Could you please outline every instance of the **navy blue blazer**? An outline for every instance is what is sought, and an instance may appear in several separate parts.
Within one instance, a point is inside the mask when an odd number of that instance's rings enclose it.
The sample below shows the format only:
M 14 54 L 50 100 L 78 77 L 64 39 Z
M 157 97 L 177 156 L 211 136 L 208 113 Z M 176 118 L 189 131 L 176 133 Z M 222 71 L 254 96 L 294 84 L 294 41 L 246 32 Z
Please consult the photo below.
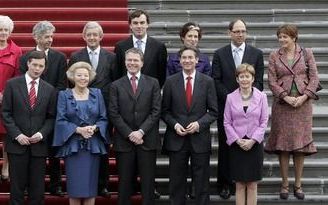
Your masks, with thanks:
M 89 88 L 89 98 L 87 102 L 87 108 L 89 109 L 84 110 L 79 107 L 74 97 L 71 89 L 67 89 L 64 91 L 60 91 L 58 96 L 57 111 L 54 133 L 53 146 L 60 146 L 57 156 L 62 157 L 67 156 L 75 152 L 78 152 L 80 148 L 85 148 L 92 153 L 102 154 L 106 154 L 105 144 L 109 144 L 109 136 L 107 127 L 108 123 L 105 104 L 100 90 L 96 88 Z M 100 130 L 87 140 L 83 139 L 81 135 L 75 133 L 77 127 L 82 127 L 89 125 L 96 125 Z

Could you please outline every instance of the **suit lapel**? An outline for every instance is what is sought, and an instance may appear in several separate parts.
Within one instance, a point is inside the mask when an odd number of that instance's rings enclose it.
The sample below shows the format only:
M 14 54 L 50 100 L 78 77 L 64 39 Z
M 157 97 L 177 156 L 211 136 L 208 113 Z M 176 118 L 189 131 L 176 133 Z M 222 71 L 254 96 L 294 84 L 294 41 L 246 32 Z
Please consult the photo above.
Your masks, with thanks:
M 134 95 L 137 100 L 138 98 L 142 92 L 144 87 L 145 85 L 146 87 L 144 77 L 141 73 L 140 78 L 138 81 L 137 90 L 136 89 L 136 94 Z M 132 85 L 131 88 L 132 90 Z
M 36 109 L 41 103 L 44 98 L 44 96 L 48 94 L 48 95 L 51 94 L 46 92 L 48 91 L 46 91 L 44 82 L 40 79 L 39 82 L 39 84 L 37 96 L 36 103 L 34 108 Z
M 197 71 L 194 72 L 196 72 L 194 82 L 192 96 L 192 101 L 191 105 L 190 110 L 192 110 L 195 104 L 195 101 L 201 96 L 198 96 L 200 91 L 200 89 L 202 89 L 203 88 L 202 83 L 203 85 L 203 81 L 199 78 L 202 78 L 199 76 Z
M 149 64 L 147 63 L 152 61 L 150 59 L 152 55 L 152 39 L 148 37 L 147 36 L 147 40 L 145 48 L 144 57 L 144 64 L 142 70 L 143 68 L 143 74 L 145 71 L 144 69 L 150 67 L 146 64 Z
M 301 57 L 300 51 L 298 47 L 296 47 L 295 55 L 294 57 L 294 61 L 292 65 L 290 67 L 288 61 L 287 56 L 283 50 L 281 48 L 278 52 L 279 56 L 279 59 L 282 63 L 290 72 L 294 74 L 295 71 L 293 69 L 296 64 L 297 64 Z
M 235 71 L 236 69 L 234 61 L 233 56 L 231 49 L 231 45 L 228 46 L 224 49 L 226 49 L 224 53 L 226 54 L 226 61 L 227 59 L 229 66 L 230 64 L 232 69 L 233 67 Z
M 25 76 L 22 76 L 21 81 L 19 83 L 19 87 L 18 85 L 19 92 L 20 92 L 23 99 L 22 99 L 25 103 L 26 106 L 30 111 L 31 109 L 29 101 L 27 86 L 25 78 Z
M 104 52 L 102 48 L 101 47 L 99 54 L 98 64 L 97 69 L 97 74 L 101 74 L 103 72 L 104 68 L 105 67 L 101 66 L 106 64 L 106 60 L 103 52 Z
M 122 82 L 124 88 L 129 94 L 132 98 L 135 98 L 135 95 L 134 95 L 130 81 L 127 75 L 126 75 L 123 80 L 123 84 Z
M 180 76 L 177 81 L 176 84 L 176 89 L 179 94 L 180 92 L 179 97 L 180 97 L 179 101 L 184 103 L 183 107 L 185 108 L 188 113 L 187 99 L 186 101 L 186 98 L 185 91 L 184 78 L 182 72 L 180 72 Z

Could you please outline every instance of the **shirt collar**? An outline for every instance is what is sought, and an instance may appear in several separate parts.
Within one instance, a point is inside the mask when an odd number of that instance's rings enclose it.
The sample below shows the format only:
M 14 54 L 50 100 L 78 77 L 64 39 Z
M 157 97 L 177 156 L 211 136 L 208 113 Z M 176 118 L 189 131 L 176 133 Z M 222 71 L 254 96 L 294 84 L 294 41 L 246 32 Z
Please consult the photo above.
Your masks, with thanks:
M 133 34 L 132 36 L 133 40 L 133 44 L 135 45 L 137 40 L 141 40 L 144 44 L 146 44 L 147 38 L 147 34 L 141 39 L 136 38 Z
M 240 50 L 244 52 L 246 44 L 245 43 L 245 42 L 241 44 L 238 48 L 242 49 Z M 231 45 L 232 52 L 235 52 L 233 51 L 237 48 L 232 42 Z
M 25 77 L 27 85 L 29 85 L 33 79 L 29 76 L 27 72 L 25 73 Z M 40 78 L 38 78 L 34 80 L 35 82 L 36 82 L 35 85 L 38 85 L 39 83 Z
M 141 74 L 140 70 L 135 76 L 136 76 L 137 80 L 139 80 L 141 75 Z M 128 79 L 131 79 L 132 75 L 128 72 L 127 73 Z
M 97 53 L 98 56 L 100 52 L 100 46 L 99 46 L 94 50 L 90 49 L 87 45 L 87 51 L 89 55 L 91 51 Z
M 192 77 L 192 81 L 193 80 L 195 79 L 196 69 L 195 69 L 193 73 L 191 75 L 187 75 L 183 70 L 182 72 L 184 80 L 186 80 L 186 79 L 188 76 Z
M 44 51 L 47 57 L 48 57 L 48 55 L 49 49 L 48 49 L 44 50 Z M 41 50 L 38 46 L 37 44 L 36 49 L 38 51 L 43 51 L 43 50 Z

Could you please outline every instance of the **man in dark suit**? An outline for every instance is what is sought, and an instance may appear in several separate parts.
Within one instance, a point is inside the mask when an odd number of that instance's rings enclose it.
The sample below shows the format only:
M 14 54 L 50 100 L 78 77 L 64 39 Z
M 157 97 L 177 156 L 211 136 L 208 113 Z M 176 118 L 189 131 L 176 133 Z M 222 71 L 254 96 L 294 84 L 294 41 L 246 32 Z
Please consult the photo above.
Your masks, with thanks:
M 149 26 L 150 21 L 148 13 L 142 10 L 134 10 L 129 16 L 129 22 L 130 28 L 132 32 L 131 36 L 127 39 L 119 42 L 115 45 L 115 50 L 117 61 L 117 76 L 120 77 L 126 75 L 125 58 L 125 51 L 133 47 L 141 49 L 144 54 L 144 58 L 143 65 L 141 72 L 144 74 L 156 78 L 159 82 L 161 88 L 165 82 L 166 76 L 167 52 L 165 45 L 161 42 L 147 35 L 147 31 Z M 155 188 L 154 193 L 156 198 L 160 198 L 160 194 Z
M 209 176 L 210 168 L 209 164 L 211 149 L 211 143 L 210 126 L 217 118 L 217 98 L 213 79 L 195 70 L 198 59 L 199 50 L 194 47 L 182 47 L 179 52 L 180 61 L 183 71 L 171 76 L 167 79 L 163 89 L 162 112 L 162 117 L 167 126 L 164 138 L 163 150 L 169 153 L 170 166 L 169 170 L 170 182 L 170 188 L 169 188 L 171 204 L 186 204 L 185 196 L 187 187 L 186 180 L 188 169 L 188 162 L 190 157 L 195 189 L 195 204 L 200 205 L 209 205 Z
M 141 50 L 136 48 L 132 48 L 126 51 L 125 60 L 127 71 L 126 75 L 112 83 L 110 92 L 109 111 L 109 118 L 114 125 L 115 131 L 113 138 L 119 176 L 118 201 L 118 205 L 127 205 L 131 204 L 130 197 L 133 192 L 132 184 L 135 176 L 135 170 L 137 165 L 141 180 L 141 193 L 143 200 L 142 205 L 151 205 L 155 204 L 153 196 L 156 164 L 156 152 L 160 145 L 159 130 L 159 124 L 161 105 L 161 100 L 160 87 L 158 81 L 154 78 L 140 73 L 143 63 L 143 54 Z
M 85 24 L 83 31 L 83 38 L 86 43 L 86 47 L 80 50 L 75 52 L 71 55 L 69 63 L 69 67 L 73 64 L 79 61 L 83 61 L 88 63 L 92 65 L 95 70 L 97 74 L 94 80 L 88 86 L 101 89 L 106 104 L 108 107 L 109 98 L 109 94 L 110 84 L 115 78 L 114 70 L 116 70 L 116 59 L 115 54 L 101 47 L 100 43 L 103 38 L 103 30 L 100 24 L 94 21 L 90 21 Z M 108 162 L 109 155 L 107 154 L 101 156 L 101 159 L 99 171 L 98 194 L 103 197 L 107 197 L 111 194 L 108 190 L 109 180 L 109 160 Z M 108 148 L 108 154 L 109 152 L 109 146 Z M 111 124 L 110 127 L 111 130 Z
M 10 205 L 20 205 L 24 204 L 24 192 L 26 188 L 28 192 L 29 205 L 40 205 L 44 204 L 44 181 L 46 165 L 46 158 L 48 154 L 48 135 L 52 132 L 54 124 L 56 107 L 56 95 L 55 88 L 41 79 L 40 77 L 45 68 L 46 58 L 44 52 L 34 51 L 29 54 L 27 65 L 28 69 L 25 75 L 13 79 L 7 82 L 2 105 L 2 114 L 5 126 L 7 130 L 7 136 L 5 140 L 10 166 L 9 170 L 10 176 Z
M 132 47 L 138 48 L 142 50 L 144 54 L 144 64 L 141 70 L 142 73 L 158 79 L 160 86 L 164 84 L 166 76 L 167 52 L 165 45 L 159 41 L 147 35 L 147 30 L 150 22 L 149 16 L 145 11 L 141 10 L 136 10 L 130 14 L 129 19 L 130 28 L 132 32 L 132 35 L 128 39 L 121 41 L 116 44 L 114 52 L 116 53 L 117 61 L 117 67 L 118 77 L 121 77 L 126 74 L 125 61 L 125 51 Z
M 215 51 L 212 63 L 212 77 L 214 78 L 215 82 L 218 99 L 219 116 L 217 122 L 219 141 L 218 168 L 217 183 L 218 183 L 219 195 L 224 199 L 228 199 L 235 189 L 234 185 L 231 180 L 229 175 L 230 171 L 229 166 L 229 147 L 226 142 L 226 136 L 223 124 L 223 115 L 226 97 L 230 93 L 239 87 L 236 78 L 235 73 L 236 67 L 242 63 L 247 63 L 254 66 L 256 72 L 253 86 L 262 91 L 263 89 L 263 76 L 264 72 L 263 53 L 262 51 L 247 44 L 245 42 L 247 34 L 246 25 L 242 19 L 237 19 L 229 23 L 228 35 L 231 37 L 231 43 Z
M 66 56 L 62 52 L 52 49 L 51 47 L 55 30 L 55 28 L 51 22 L 47 21 L 39 21 L 33 28 L 32 34 L 34 39 L 36 43 L 36 48 L 30 51 L 26 54 L 21 57 L 20 62 L 20 70 L 23 75 L 28 69 L 27 65 L 28 57 L 30 53 L 36 50 L 45 52 L 47 60 L 47 65 L 44 72 L 42 73 L 41 78 L 56 88 L 57 91 L 66 89 L 67 85 L 66 71 L 67 67 Z M 52 195 L 63 196 L 64 194 L 61 187 L 61 176 L 60 159 L 54 157 L 57 151 L 57 149 L 51 146 L 53 136 L 49 136 L 49 163 L 50 179 L 49 190 Z

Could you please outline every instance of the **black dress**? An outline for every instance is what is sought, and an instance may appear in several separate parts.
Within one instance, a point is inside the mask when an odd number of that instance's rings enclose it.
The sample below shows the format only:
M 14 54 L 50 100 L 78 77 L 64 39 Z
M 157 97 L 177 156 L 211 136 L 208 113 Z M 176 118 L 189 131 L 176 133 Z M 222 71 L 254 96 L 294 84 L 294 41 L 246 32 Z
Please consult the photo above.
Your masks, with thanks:
M 245 151 L 239 147 L 239 145 L 235 142 L 231 145 L 230 150 L 230 164 L 231 178 L 233 181 L 240 182 L 247 182 L 258 181 L 262 179 L 263 165 L 263 143 L 260 143 L 260 145 L 257 141 L 249 151 Z M 246 113 L 247 107 L 245 105 L 244 110 Z M 243 139 L 249 139 L 246 135 Z

